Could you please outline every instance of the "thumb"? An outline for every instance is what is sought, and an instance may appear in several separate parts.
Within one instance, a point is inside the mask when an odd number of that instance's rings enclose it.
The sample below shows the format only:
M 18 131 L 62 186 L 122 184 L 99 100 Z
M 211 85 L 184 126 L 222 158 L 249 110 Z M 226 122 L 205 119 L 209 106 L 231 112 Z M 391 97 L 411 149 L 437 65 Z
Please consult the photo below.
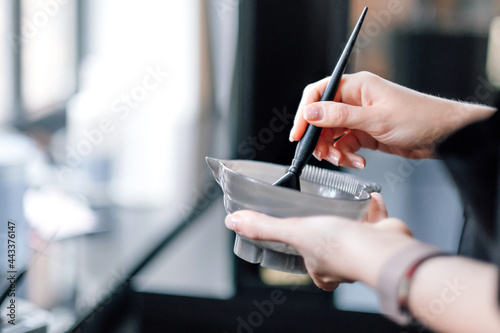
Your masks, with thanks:
M 371 194 L 372 199 L 371 200 L 368 211 L 363 220 L 364 221 L 374 223 L 372 222 L 377 222 L 388 217 L 388 212 L 384 201 L 381 195 L 380 194 L 375 192 Z
M 391 232 L 395 232 L 405 234 L 409 236 L 412 236 L 412 232 L 410 230 L 404 222 L 398 219 L 394 218 L 386 218 L 388 219 L 384 219 L 377 223 L 372 224 L 377 228 L 387 231 Z
M 297 223 L 298 219 L 284 219 L 272 217 L 267 215 L 247 210 L 242 210 L 227 216 L 225 220 L 226 227 L 236 232 L 241 235 L 251 239 L 258 240 L 275 241 L 284 242 L 290 245 L 296 233 L 294 227 Z
M 366 124 L 363 107 L 351 105 L 339 102 L 317 102 L 305 106 L 303 110 L 303 117 L 310 123 L 316 126 L 329 128 L 342 127 L 353 129 L 365 130 L 364 125 Z

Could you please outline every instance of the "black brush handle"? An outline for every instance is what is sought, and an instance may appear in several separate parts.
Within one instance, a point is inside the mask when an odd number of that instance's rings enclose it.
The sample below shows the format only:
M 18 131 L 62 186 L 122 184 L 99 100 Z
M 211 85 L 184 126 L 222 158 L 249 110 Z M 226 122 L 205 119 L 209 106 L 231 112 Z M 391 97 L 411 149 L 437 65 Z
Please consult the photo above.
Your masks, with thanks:
M 347 43 L 339 60 L 336 65 L 329 82 L 320 100 L 321 101 L 332 101 L 334 98 L 337 91 L 348 62 L 351 53 L 369 7 L 365 7 Z M 303 136 L 297 146 L 293 160 L 289 171 L 300 176 L 302 170 L 305 166 L 314 151 L 321 134 L 322 128 L 309 124 Z

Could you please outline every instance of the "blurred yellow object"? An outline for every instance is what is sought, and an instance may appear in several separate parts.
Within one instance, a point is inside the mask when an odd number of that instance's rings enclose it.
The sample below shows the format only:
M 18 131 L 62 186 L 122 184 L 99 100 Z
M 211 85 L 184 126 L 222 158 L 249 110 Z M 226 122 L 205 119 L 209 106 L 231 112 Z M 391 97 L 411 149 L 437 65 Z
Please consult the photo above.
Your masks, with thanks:
M 260 276 L 263 282 L 269 285 L 292 286 L 292 287 L 299 286 L 309 285 L 312 281 L 309 275 L 305 274 L 296 274 L 278 271 L 262 267 L 260 267 Z

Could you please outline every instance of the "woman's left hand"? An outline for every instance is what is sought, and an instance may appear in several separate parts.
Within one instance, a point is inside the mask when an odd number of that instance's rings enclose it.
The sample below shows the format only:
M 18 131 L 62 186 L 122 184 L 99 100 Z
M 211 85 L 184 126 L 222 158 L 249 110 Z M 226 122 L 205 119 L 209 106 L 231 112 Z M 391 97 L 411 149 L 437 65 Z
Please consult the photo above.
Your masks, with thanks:
M 374 193 L 368 212 L 362 222 L 355 221 L 335 216 L 317 216 L 297 218 L 276 218 L 251 211 L 239 211 L 227 216 L 225 222 L 227 227 L 241 235 L 251 239 L 282 242 L 291 245 L 303 256 L 308 272 L 316 285 L 321 288 L 329 291 L 333 290 L 343 281 L 361 281 L 374 288 L 381 267 L 389 257 L 404 247 L 416 241 L 411 237 L 411 233 L 404 223 L 397 219 L 387 219 L 387 211 L 382 198 L 378 193 Z

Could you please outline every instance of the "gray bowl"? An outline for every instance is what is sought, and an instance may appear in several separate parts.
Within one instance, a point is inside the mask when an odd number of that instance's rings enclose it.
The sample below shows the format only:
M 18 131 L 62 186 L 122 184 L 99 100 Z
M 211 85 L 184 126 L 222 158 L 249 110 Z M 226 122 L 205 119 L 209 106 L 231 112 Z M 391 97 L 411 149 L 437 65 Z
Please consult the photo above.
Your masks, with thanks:
M 366 214 L 371 198 L 370 193 L 380 191 L 380 187 L 376 184 L 351 175 L 334 171 L 316 168 L 307 166 L 301 177 L 301 191 L 271 185 L 288 171 L 288 166 L 256 161 L 242 160 L 223 160 L 207 157 L 207 162 L 224 193 L 224 205 L 227 213 L 230 214 L 239 210 L 248 209 L 276 217 L 295 217 L 319 215 L 334 215 L 359 220 Z M 264 267 L 292 273 L 306 273 L 304 260 L 294 248 L 281 242 L 257 241 L 237 235 L 235 240 L 234 253 L 239 257 L 251 263 L 259 263 Z M 328 184 L 319 177 L 306 177 L 316 171 L 321 171 L 321 175 L 338 176 L 342 181 Z M 344 181 L 357 185 L 347 193 L 342 185 Z

